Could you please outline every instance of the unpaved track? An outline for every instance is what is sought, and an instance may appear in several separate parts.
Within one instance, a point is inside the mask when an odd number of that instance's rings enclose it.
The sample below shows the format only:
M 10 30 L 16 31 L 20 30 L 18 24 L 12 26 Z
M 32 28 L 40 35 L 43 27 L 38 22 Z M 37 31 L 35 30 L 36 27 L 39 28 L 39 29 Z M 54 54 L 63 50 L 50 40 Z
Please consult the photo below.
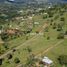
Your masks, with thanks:
M 34 38 L 38 36 L 39 35 L 35 36 L 27 41 L 23 43 L 15 48 L 14 49 L 16 49 L 16 50 L 21 48 L 23 46 L 28 44 L 26 43 L 28 43 L 34 39 L 36 39 Z M 0 56 L 0 58 L 3 58 L 10 53 L 12 53 L 13 49 L 12 50 L 11 50 Z
M 40 56 L 46 53 L 52 49 L 56 47 L 60 44 L 63 43 L 64 40 L 63 40 L 59 41 L 59 42 L 55 44 L 50 47 L 49 47 L 45 50 L 39 53 L 37 56 Z
M 35 36 L 23 43 L 15 48 L 14 49 L 16 49 L 16 50 L 21 48 L 22 46 L 27 45 L 27 42 L 28 44 L 31 40 L 32 41 L 40 35 L 35 35 Z M 10 50 L 2 55 L 1 54 L 0 59 L 3 58 L 7 55 L 11 53 L 12 53 L 13 49 L 10 49 L 12 50 Z M 39 29 L 41 29 L 40 32 L 42 32 L 47 26 L 47 24 L 45 24 Z
M 60 44 L 63 43 L 64 40 L 60 40 L 58 43 L 54 44 L 54 47 L 53 45 L 50 47 L 49 47 L 43 51 L 37 54 L 36 57 L 42 57 L 40 56 L 46 53 L 52 49 L 56 47 Z M 23 65 L 21 64 L 20 64 L 16 67 L 21 67 Z

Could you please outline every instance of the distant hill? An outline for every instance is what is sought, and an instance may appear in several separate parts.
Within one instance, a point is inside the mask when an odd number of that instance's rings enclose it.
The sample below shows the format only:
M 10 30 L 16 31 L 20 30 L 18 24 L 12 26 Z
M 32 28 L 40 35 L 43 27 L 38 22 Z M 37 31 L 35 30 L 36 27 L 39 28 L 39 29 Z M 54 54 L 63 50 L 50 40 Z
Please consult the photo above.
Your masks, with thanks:
M 27 3 L 28 2 L 36 2 L 34 1 L 43 2 L 49 2 L 47 1 L 52 2 L 56 2 L 67 1 L 67 0 L 0 0 L 0 2 L 11 1 L 18 2 L 22 2 L 20 3 L 25 2 Z
M 0 3 L 6 3 L 6 2 L 18 4 L 34 4 L 39 3 L 37 4 L 42 3 L 67 3 L 67 0 L 0 0 Z

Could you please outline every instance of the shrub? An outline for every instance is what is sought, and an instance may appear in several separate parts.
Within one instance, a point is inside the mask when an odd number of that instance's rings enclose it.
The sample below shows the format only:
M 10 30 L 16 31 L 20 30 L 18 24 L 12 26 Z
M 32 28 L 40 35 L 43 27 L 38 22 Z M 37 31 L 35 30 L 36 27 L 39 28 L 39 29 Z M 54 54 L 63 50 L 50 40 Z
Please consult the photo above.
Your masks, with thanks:
M 62 27 L 61 23 L 60 25 L 59 23 L 58 26 L 57 31 L 59 31 L 63 30 Z
M 63 17 L 59 19 L 62 21 L 64 21 L 66 19 Z
M 66 64 L 67 66 L 67 55 L 60 55 L 58 58 L 59 63 L 63 65 L 64 64 Z
M 47 39 L 48 40 L 51 38 L 48 36 Z
M 3 33 L 1 34 L 1 38 L 3 41 L 7 41 L 9 37 L 7 33 Z
M 0 65 L 2 65 L 2 63 L 3 59 L 0 59 Z
M 3 46 L 6 50 L 9 49 L 8 45 L 9 44 L 5 42 L 3 45 Z
M 14 62 L 16 63 L 20 63 L 20 62 L 19 58 L 15 58 Z
M 39 34 L 39 31 L 36 31 L 36 34 Z
M 60 33 L 57 38 L 58 39 L 64 39 L 64 33 Z
M 67 31 L 65 31 L 65 35 L 67 35 Z
M 46 19 L 47 17 L 48 16 L 43 16 L 43 19 Z
M 8 59 L 12 59 L 12 54 L 8 54 L 7 57 Z
M 13 49 L 13 52 L 17 51 L 15 50 L 17 49 Z

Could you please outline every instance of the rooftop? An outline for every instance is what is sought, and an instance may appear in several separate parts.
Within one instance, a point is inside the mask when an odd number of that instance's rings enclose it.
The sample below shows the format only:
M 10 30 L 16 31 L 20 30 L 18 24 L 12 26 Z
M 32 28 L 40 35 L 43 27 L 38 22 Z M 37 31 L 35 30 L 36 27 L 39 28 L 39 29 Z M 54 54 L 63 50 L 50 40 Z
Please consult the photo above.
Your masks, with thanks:
M 52 64 L 54 62 L 47 57 L 45 57 L 42 59 L 42 63 L 43 62 L 47 64 Z

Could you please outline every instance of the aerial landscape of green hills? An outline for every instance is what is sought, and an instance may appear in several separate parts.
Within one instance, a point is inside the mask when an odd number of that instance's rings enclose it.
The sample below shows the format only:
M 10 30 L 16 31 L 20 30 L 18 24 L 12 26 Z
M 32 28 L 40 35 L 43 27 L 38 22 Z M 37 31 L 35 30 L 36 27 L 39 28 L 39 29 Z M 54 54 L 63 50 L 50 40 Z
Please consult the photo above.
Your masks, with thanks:
M 67 67 L 67 0 L 0 0 L 0 67 Z

